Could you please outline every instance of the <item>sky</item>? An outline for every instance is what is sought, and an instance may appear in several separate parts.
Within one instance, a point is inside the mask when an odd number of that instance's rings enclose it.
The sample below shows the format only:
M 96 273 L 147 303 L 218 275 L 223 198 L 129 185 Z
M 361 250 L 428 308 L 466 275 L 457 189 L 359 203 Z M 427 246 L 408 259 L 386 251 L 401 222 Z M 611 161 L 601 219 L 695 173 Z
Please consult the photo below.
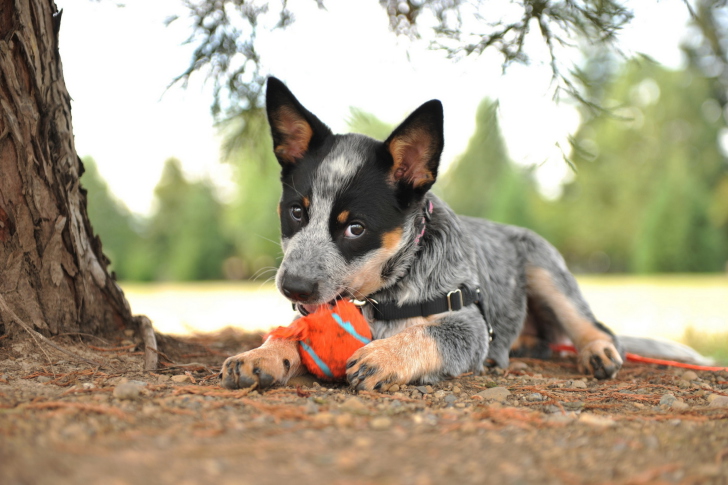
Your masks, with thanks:
M 545 61 L 528 67 L 515 65 L 503 76 L 498 58 L 488 55 L 456 62 L 389 32 L 387 16 L 376 0 L 328 0 L 326 12 L 313 8 L 314 2 L 290 2 L 298 20 L 285 31 L 260 35 L 260 50 L 266 71 L 283 80 L 301 102 L 335 131 L 344 133 L 351 106 L 360 108 L 395 125 L 425 101 L 436 98 L 444 102 L 445 132 L 444 168 L 466 149 L 469 137 L 473 133 L 476 108 L 484 97 L 500 100 L 500 124 L 511 156 L 518 164 L 540 164 L 538 175 L 545 191 L 554 193 L 569 171 L 556 144 L 567 146 L 566 137 L 577 129 L 580 115 L 567 103 L 555 104 L 551 99 L 550 71 Z M 209 177 L 218 185 L 223 198 L 232 190 L 229 168 L 219 162 L 219 142 L 210 112 L 211 88 L 198 76 L 185 91 L 181 86 L 167 87 L 189 64 L 193 47 L 184 43 L 190 32 L 180 0 L 55 0 L 59 9 L 64 9 L 60 33 L 60 49 L 66 84 L 71 98 L 76 150 L 80 156 L 92 156 L 113 192 L 134 212 L 147 214 L 152 210 L 153 192 L 166 158 L 177 157 L 190 177 Z M 635 20 L 620 36 L 625 53 L 645 53 L 669 67 L 679 67 L 682 61 L 678 46 L 689 13 L 682 0 L 649 0 L 634 2 Z M 165 28 L 164 20 L 175 13 L 183 18 Z

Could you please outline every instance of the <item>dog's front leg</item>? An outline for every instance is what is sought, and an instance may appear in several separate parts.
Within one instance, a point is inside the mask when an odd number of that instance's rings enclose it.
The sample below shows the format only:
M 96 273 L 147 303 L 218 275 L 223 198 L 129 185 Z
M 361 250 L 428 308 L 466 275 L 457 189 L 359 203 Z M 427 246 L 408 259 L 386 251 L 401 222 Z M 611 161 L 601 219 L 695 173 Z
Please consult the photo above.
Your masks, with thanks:
M 221 375 L 222 386 L 229 389 L 246 388 L 257 383 L 259 388 L 265 388 L 277 383 L 285 383 L 292 377 L 302 374 L 304 369 L 301 364 L 296 341 L 284 339 L 275 339 L 269 337 L 261 347 L 230 357 L 223 363 Z
M 347 379 L 352 387 L 359 390 L 384 390 L 394 384 L 431 383 L 470 371 L 478 373 L 482 371 L 488 348 L 488 337 L 485 323 L 477 309 L 472 307 L 453 313 L 447 313 L 426 322 L 421 318 L 413 320 L 411 325 L 393 336 L 373 341 L 360 349 L 347 362 Z

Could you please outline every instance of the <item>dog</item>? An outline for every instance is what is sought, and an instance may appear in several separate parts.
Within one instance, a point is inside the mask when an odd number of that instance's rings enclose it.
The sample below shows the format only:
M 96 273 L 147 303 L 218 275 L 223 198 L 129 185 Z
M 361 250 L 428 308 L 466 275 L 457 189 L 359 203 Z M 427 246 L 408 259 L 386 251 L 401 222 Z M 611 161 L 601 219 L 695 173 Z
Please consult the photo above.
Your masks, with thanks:
M 373 341 L 355 352 L 347 362 L 347 381 L 356 390 L 383 390 L 395 384 L 432 383 L 468 372 L 481 373 L 485 366 L 508 367 L 509 356 L 548 353 L 550 344 L 568 340 L 576 347 L 579 370 L 600 379 L 614 378 L 624 362 L 624 352 L 617 337 L 595 318 L 558 250 L 531 230 L 458 215 L 430 191 L 437 178 L 443 143 L 443 107 L 439 100 L 428 101 L 411 113 L 383 142 L 358 134 L 337 135 L 305 108 L 281 81 L 271 76 L 267 82 L 266 105 L 275 155 L 281 167 L 282 195 L 279 205 L 283 259 L 276 275 L 276 287 L 304 314 L 343 297 L 357 301 L 372 330 Z M 261 347 L 228 358 L 222 366 L 221 383 L 226 388 L 268 387 L 304 373 L 295 341 L 268 338 Z

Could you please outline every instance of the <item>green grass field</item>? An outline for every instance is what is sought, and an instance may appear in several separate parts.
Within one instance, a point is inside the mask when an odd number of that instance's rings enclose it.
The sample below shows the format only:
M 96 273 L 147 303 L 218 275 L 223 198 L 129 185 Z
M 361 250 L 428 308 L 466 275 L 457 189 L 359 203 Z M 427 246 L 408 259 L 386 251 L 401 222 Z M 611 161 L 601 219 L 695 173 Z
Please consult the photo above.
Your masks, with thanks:
M 624 276 L 579 276 L 580 285 L 596 316 L 618 334 L 657 337 L 680 341 L 724 362 L 728 362 L 728 275 Z M 208 283 L 158 283 L 150 284 L 128 283 L 121 284 L 135 313 L 149 315 L 158 331 L 179 334 L 214 331 L 229 326 L 252 330 L 267 330 L 273 327 L 290 323 L 294 315 L 290 306 L 272 285 L 253 282 L 212 282 Z

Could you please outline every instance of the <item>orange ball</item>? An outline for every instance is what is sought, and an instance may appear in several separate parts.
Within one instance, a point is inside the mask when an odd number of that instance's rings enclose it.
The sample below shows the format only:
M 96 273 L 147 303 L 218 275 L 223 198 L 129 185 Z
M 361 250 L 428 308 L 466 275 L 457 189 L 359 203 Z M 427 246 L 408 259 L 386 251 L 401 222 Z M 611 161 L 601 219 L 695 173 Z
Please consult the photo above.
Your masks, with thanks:
M 348 300 L 340 300 L 332 307 L 323 304 L 312 314 L 299 318 L 287 327 L 280 327 L 267 335 L 274 338 L 282 338 L 295 340 L 299 341 L 299 352 L 302 362 L 309 372 L 322 379 L 331 380 L 339 380 L 344 378 L 346 374 L 346 362 L 353 353 L 371 341 L 372 335 L 368 324 L 358 307 Z

